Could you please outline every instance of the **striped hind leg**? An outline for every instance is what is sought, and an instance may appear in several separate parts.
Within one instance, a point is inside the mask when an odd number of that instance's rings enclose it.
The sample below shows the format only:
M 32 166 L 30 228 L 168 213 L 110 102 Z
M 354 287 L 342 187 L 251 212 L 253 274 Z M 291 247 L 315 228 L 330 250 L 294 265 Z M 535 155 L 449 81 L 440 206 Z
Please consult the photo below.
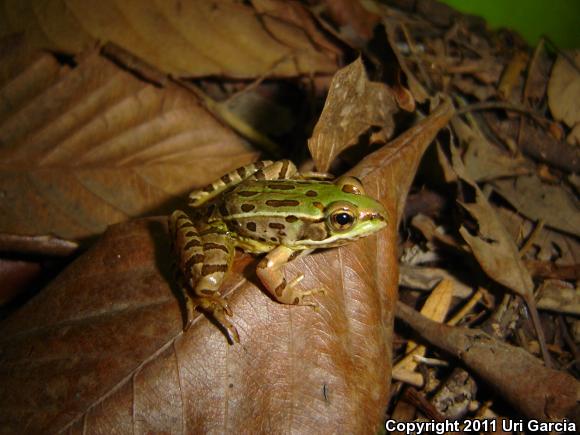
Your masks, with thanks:
M 185 327 L 186 331 L 191 325 L 194 317 L 195 310 L 195 306 L 188 290 L 193 288 L 193 286 L 200 276 L 202 264 L 197 262 L 198 259 L 203 259 L 203 252 L 201 240 L 194 225 L 186 214 L 180 210 L 175 210 L 169 218 L 169 229 L 171 237 L 172 246 L 172 250 L 176 259 L 178 287 L 186 304 L 186 322 Z
M 290 179 L 295 178 L 298 172 L 296 167 L 292 161 L 284 159 L 274 162 L 270 162 L 270 164 L 265 166 L 254 172 L 251 176 L 247 177 L 247 179 L 252 180 L 275 180 Z
M 258 171 L 271 165 L 273 161 L 258 161 L 239 168 L 224 175 L 219 179 L 201 189 L 192 191 L 189 195 L 189 206 L 195 208 L 214 198 L 229 188 L 234 186 L 240 183 Z
M 229 188 L 241 183 L 246 179 L 259 180 L 274 180 L 295 178 L 297 172 L 297 168 L 290 160 L 281 160 L 276 162 L 268 161 L 259 161 L 239 168 L 223 176 L 218 180 L 200 190 L 192 191 L 189 196 L 189 206 L 195 208 L 200 206 L 214 198 Z
M 180 270 L 180 287 L 186 304 L 187 314 L 186 330 L 191 326 L 196 306 L 211 315 L 228 333 L 230 339 L 234 342 L 239 342 L 239 338 L 236 328 L 225 317 L 225 313 L 231 317 L 232 313 L 225 299 L 220 296 L 218 292 L 219 288 L 235 254 L 235 248 L 232 240 L 218 228 L 210 227 L 206 225 L 200 229 L 196 227 L 184 212 L 177 210 L 170 216 L 169 225 L 175 254 L 178 260 L 178 266 Z M 193 291 L 193 295 L 189 295 L 189 289 Z
M 202 242 L 204 258 L 200 273 L 200 277 L 195 286 L 194 291 L 195 295 L 194 300 L 196 304 L 203 310 L 210 313 L 221 326 L 227 331 L 232 342 L 239 342 L 239 336 L 236 328 L 224 315 L 232 316 L 232 312 L 226 300 L 219 294 L 219 290 L 227 272 L 230 270 L 235 254 L 235 245 L 233 240 L 222 227 L 207 225 L 204 229 L 199 232 Z

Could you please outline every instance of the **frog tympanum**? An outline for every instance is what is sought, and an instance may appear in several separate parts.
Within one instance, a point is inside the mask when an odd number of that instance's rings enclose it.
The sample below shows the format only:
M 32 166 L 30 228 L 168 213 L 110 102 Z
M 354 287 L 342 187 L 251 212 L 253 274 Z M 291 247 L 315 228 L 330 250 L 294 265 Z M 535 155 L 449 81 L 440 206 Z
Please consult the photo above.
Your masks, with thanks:
M 218 292 L 221 284 L 232 263 L 236 247 L 248 253 L 258 254 L 267 253 L 256 268 L 257 275 L 266 289 L 274 299 L 284 304 L 318 306 L 308 297 L 325 289 L 301 289 L 295 285 L 304 277 L 300 275 L 287 283 L 282 268 L 287 262 L 318 248 L 337 247 L 373 233 L 386 226 L 386 212 L 380 203 L 366 195 L 360 181 L 354 177 L 344 176 L 331 182 L 300 175 L 292 161 L 282 160 L 277 162 L 261 161 L 239 168 L 200 190 L 193 191 L 189 196 L 190 214 L 177 210 L 170 216 L 169 225 L 179 272 L 180 283 L 186 302 L 188 321 L 186 328 L 190 326 L 196 306 L 210 314 L 227 331 L 232 342 L 239 342 L 238 331 L 225 315 L 231 316 L 232 312 L 227 302 Z

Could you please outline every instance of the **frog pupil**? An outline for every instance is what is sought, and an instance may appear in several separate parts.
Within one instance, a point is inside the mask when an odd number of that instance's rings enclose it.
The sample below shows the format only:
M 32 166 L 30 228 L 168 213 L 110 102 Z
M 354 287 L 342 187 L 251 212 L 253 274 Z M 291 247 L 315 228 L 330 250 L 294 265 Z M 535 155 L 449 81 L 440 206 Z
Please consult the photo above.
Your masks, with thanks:
M 350 224 L 352 221 L 352 216 L 347 213 L 337 213 L 339 214 L 335 215 L 335 220 L 338 224 L 342 226 Z

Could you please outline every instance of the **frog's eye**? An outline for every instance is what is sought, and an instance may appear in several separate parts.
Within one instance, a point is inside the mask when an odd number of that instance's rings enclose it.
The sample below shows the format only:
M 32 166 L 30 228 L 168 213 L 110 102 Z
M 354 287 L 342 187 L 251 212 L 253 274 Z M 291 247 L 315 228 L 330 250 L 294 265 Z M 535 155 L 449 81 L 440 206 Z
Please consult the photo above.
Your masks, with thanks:
M 364 187 L 363 187 L 361 182 L 358 178 L 350 176 L 342 176 L 335 181 L 335 185 L 339 187 L 343 192 L 348 193 L 360 195 L 364 195 L 365 193 Z
M 336 231 L 345 231 L 351 228 L 356 221 L 356 210 L 355 206 L 347 202 L 335 202 L 328 207 L 327 222 L 332 229 Z

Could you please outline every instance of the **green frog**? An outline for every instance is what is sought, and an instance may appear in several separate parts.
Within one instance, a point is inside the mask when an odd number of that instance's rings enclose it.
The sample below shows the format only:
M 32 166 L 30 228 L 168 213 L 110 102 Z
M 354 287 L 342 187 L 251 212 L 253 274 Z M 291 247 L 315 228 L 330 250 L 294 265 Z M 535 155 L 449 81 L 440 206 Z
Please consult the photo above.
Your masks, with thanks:
M 356 177 L 344 176 L 332 181 L 320 179 L 320 174 L 300 175 L 293 163 L 288 160 L 274 161 L 259 161 L 232 171 L 206 187 L 192 192 L 189 196 L 190 214 L 177 210 L 169 217 L 169 225 L 179 272 L 180 284 L 186 303 L 188 319 L 186 329 L 190 327 L 196 307 L 210 314 L 228 334 L 230 342 L 240 342 L 236 327 L 225 317 L 233 314 L 227 302 L 219 293 L 219 289 L 232 263 L 236 248 L 251 254 L 266 254 L 257 265 L 256 274 L 266 289 L 279 303 L 317 307 L 311 296 L 317 293 L 325 293 L 324 289 L 304 289 L 297 286 L 304 276 L 298 276 L 287 283 L 282 266 L 300 256 L 319 248 L 337 247 L 379 231 L 387 225 L 385 209 L 380 203 L 366 195 L 360 181 Z

